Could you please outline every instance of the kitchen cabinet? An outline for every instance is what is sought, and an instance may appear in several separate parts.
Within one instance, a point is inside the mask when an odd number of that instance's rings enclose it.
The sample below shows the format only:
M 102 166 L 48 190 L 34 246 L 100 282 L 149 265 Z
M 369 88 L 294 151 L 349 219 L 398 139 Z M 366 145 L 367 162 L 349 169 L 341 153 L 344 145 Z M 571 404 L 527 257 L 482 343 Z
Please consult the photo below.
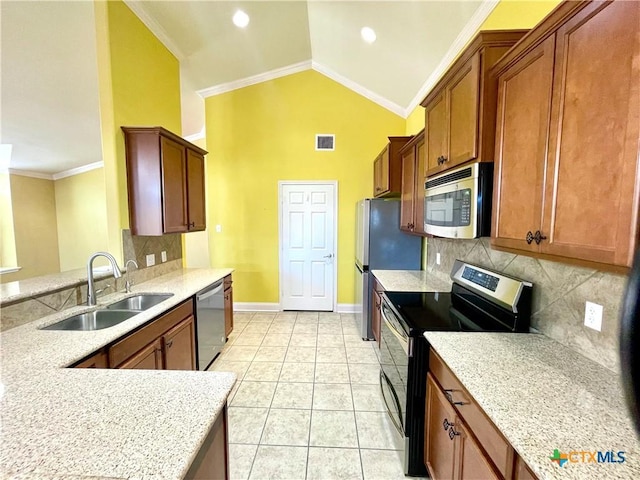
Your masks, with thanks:
M 425 109 L 425 160 L 426 176 L 434 175 L 455 166 L 472 160 L 493 162 L 494 161 L 496 100 L 497 84 L 495 78 L 491 77 L 490 70 L 500 57 L 525 34 L 525 30 L 481 31 L 434 87 L 421 104 Z
M 638 199 L 640 195 L 640 172 L 638 166 L 640 123 L 640 2 L 563 2 L 495 65 L 495 73 L 499 81 L 492 246 L 517 252 L 523 252 L 550 259 L 587 262 L 592 266 L 623 270 L 630 265 L 638 238 Z
M 192 314 L 172 329 L 162 336 L 162 348 L 164 353 L 165 363 L 164 369 L 168 370 L 196 370 L 194 341 L 195 343 L 195 320 Z
M 87 358 L 73 365 L 74 368 L 108 368 L 108 358 L 106 350 L 104 349 L 94 353 Z
M 161 127 L 121 127 L 125 135 L 126 161 L 130 224 L 132 235 L 160 235 L 168 233 L 184 233 L 206 229 L 205 211 L 204 156 L 208 152 Z
M 227 480 L 229 476 L 228 445 L 228 420 L 227 405 L 225 404 L 220 414 L 216 420 L 196 457 L 192 463 L 185 477 L 188 480 Z
M 424 196 L 425 148 L 424 129 L 404 146 L 401 151 L 402 175 L 400 229 L 409 233 L 424 235 Z
M 389 142 L 375 159 L 374 164 L 374 197 L 389 197 L 400 195 L 402 168 L 401 163 L 400 150 L 411 137 L 409 136 L 399 136 L 395 137 L 389 137 Z
M 119 340 L 108 348 L 109 364 L 111 368 L 133 368 L 166 369 L 195 370 L 195 334 L 193 310 L 193 299 L 191 298 L 129 335 Z
M 429 372 L 427 376 L 427 393 L 425 405 L 425 465 L 433 479 L 466 479 L 471 478 L 496 479 L 532 479 L 536 478 L 511 446 L 489 419 L 477 403 L 438 355 L 432 349 L 429 354 Z
M 224 279 L 223 283 L 224 285 L 224 307 L 225 329 L 225 336 L 228 338 L 230 334 L 233 330 L 233 301 L 232 276 L 228 274 Z

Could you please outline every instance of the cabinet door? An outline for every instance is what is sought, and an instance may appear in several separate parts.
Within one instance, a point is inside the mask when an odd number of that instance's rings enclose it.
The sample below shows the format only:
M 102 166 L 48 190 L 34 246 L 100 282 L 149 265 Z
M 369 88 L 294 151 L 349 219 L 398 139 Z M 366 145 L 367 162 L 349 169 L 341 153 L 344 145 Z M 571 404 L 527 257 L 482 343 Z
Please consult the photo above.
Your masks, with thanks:
M 464 480 L 471 479 L 494 480 L 499 480 L 501 477 L 495 473 L 494 469 L 491 462 L 485 455 L 483 451 L 473 436 L 469 432 L 464 422 L 458 420 L 455 430 L 457 433 L 457 439 L 459 451 L 459 457 L 458 470 L 453 478 Z
M 436 172 L 441 169 L 437 159 L 448 156 L 447 147 L 447 117 L 445 95 L 444 93 L 428 104 L 425 108 L 425 129 L 426 151 L 426 164 L 427 172 Z
M 170 370 L 195 370 L 195 328 L 194 317 L 191 315 L 162 336 L 162 342 L 164 353 L 165 369 Z
M 224 291 L 224 306 L 225 328 L 225 336 L 228 337 L 233 329 L 233 290 L 231 287 Z
M 413 207 L 414 216 L 412 224 L 414 224 L 413 231 L 414 233 L 425 234 L 424 225 L 424 201 L 425 193 L 424 186 L 425 180 L 424 176 L 425 170 L 425 143 L 424 139 L 416 145 L 415 150 L 416 159 L 415 163 L 414 180 L 415 181 Z
M 447 90 L 448 104 L 447 108 L 448 114 L 447 122 L 448 134 L 448 155 L 444 154 L 446 158 L 445 164 L 446 168 L 477 158 L 478 129 L 479 111 L 480 54 L 478 53 L 468 61 L 457 75 L 452 80 Z
M 384 191 L 382 184 L 382 174 L 383 176 L 382 167 L 382 156 L 380 155 L 374 160 L 374 197 L 381 195 Z
M 535 233 L 541 223 L 541 210 L 551 103 L 554 51 L 554 37 L 552 36 L 499 77 L 497 130 L 496 137 L 496 159 L 494 175 L 494 194 L 492 244 L 500 246 L 532 251 L 538 251 L 536 242 L 526 243 L 527 232 Z
M 162 346 L 159 339 L 144 348 L 121 364 L 118 368 L 123 369 L 145 369 L 154 370 L 163 368 L 162 361 Z
M 540 252 L 624 266 L 630 265 L 637 236 L 637 200 L 640 98 L 640 1 L 618 1 L 614 2 L 595 2 L 583 9 L 556 32 L 556 71 L 554 80 L 548 167 L 546 177 L 544 222 L 541 231 L 548 238 L 541 243 Z
M 191 150 L 187 149 L 187 181 L 188 203 L 188 231 L 199 231 L 206 229 L 205 184 L 204 157 L 198 153 Z
M 160 136 L 161 146 L 162 184 L 163 206 L 163 227 L 164 233 L 187 232 L 187 222 L 186 169 L 185 147 L 171 140 Z
M 401 158 L 402 177 L 401 198 L 400 229 L 409 232 L 413 232 L 414 208 L 414 200 L 415 178 L 416 174 L 415 167 L 415 149 L 413 148 L 403 154 Z
M 425 464 L 431 477 L 435 480 L 446 480 L 454 478 L 454 470 L 457 463 L 457 457 L 455 437 L 449 437 L 449 425 L 457 423 L 455 411 L 430 374 L 427 374 L 427 383 L 425 438 L 425 450 L 424 454 Z

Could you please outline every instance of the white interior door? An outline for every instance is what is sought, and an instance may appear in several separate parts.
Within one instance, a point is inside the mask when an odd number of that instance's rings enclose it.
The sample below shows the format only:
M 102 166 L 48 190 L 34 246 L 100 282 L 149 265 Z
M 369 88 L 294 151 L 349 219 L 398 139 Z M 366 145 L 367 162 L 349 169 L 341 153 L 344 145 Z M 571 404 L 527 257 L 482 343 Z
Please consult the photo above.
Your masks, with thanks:
M 280 182 L 280 216 L 281 220 L 280 239 L 280 285 L 281 297 L 280 302 L 282 310 L 306 310 L 333 311 L 335 302 L 335 276 L 336 212 L 336 183 L 288 183 Z

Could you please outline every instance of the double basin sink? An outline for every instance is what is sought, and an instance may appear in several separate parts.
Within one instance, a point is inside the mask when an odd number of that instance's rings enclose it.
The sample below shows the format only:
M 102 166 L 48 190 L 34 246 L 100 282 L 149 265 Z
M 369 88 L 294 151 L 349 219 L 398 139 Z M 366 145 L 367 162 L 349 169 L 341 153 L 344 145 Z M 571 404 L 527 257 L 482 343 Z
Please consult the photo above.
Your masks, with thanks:
M 75 315 L 53 324 L 42 328 L 42 330 L 57 330 L 88 331 L 104 329 L 114 326 L 152 307 L 173 296 L 173 294 L 139 294 L 119 301 L 111 304 L 101 309 Z

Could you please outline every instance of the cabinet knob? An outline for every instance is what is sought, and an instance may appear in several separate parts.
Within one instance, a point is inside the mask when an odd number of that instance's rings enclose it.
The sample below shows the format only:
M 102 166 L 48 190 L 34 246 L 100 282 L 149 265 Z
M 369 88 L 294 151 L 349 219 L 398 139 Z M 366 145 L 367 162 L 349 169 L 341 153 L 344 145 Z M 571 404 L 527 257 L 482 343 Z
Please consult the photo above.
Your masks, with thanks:
M 460 434 L 460 433 L 455 431 L 453 427 L 454 426 L 450 427 L 448 432 L 450 440 L 454 440 L 455 436 L 461 435 Z
M 544 237 L 539 229 L 535 234 L 534 237 L 536 244 L 538 244 L 539 245 L 542 240 L 546 240 L 547 238 L 545 235 Z
M 442 163 L 446 163 L 448 160 L 448 158 L 443 156 L 442 159 Z
M 171 347 L 173 343 L 173 338 L 171 341 L 170 339 L 167 343 L 166 341 L 166 347 L 169 348 Z
M 195 222 L 190 222 L 189 224 L 188 222 L 188 227 L 191 228 L 195 227 Z
M 534 239 L 534 236 L 532 232 L 530 231 L 528 231 L 525 238 L 527 243 L 527 244 L 531 244 Z

